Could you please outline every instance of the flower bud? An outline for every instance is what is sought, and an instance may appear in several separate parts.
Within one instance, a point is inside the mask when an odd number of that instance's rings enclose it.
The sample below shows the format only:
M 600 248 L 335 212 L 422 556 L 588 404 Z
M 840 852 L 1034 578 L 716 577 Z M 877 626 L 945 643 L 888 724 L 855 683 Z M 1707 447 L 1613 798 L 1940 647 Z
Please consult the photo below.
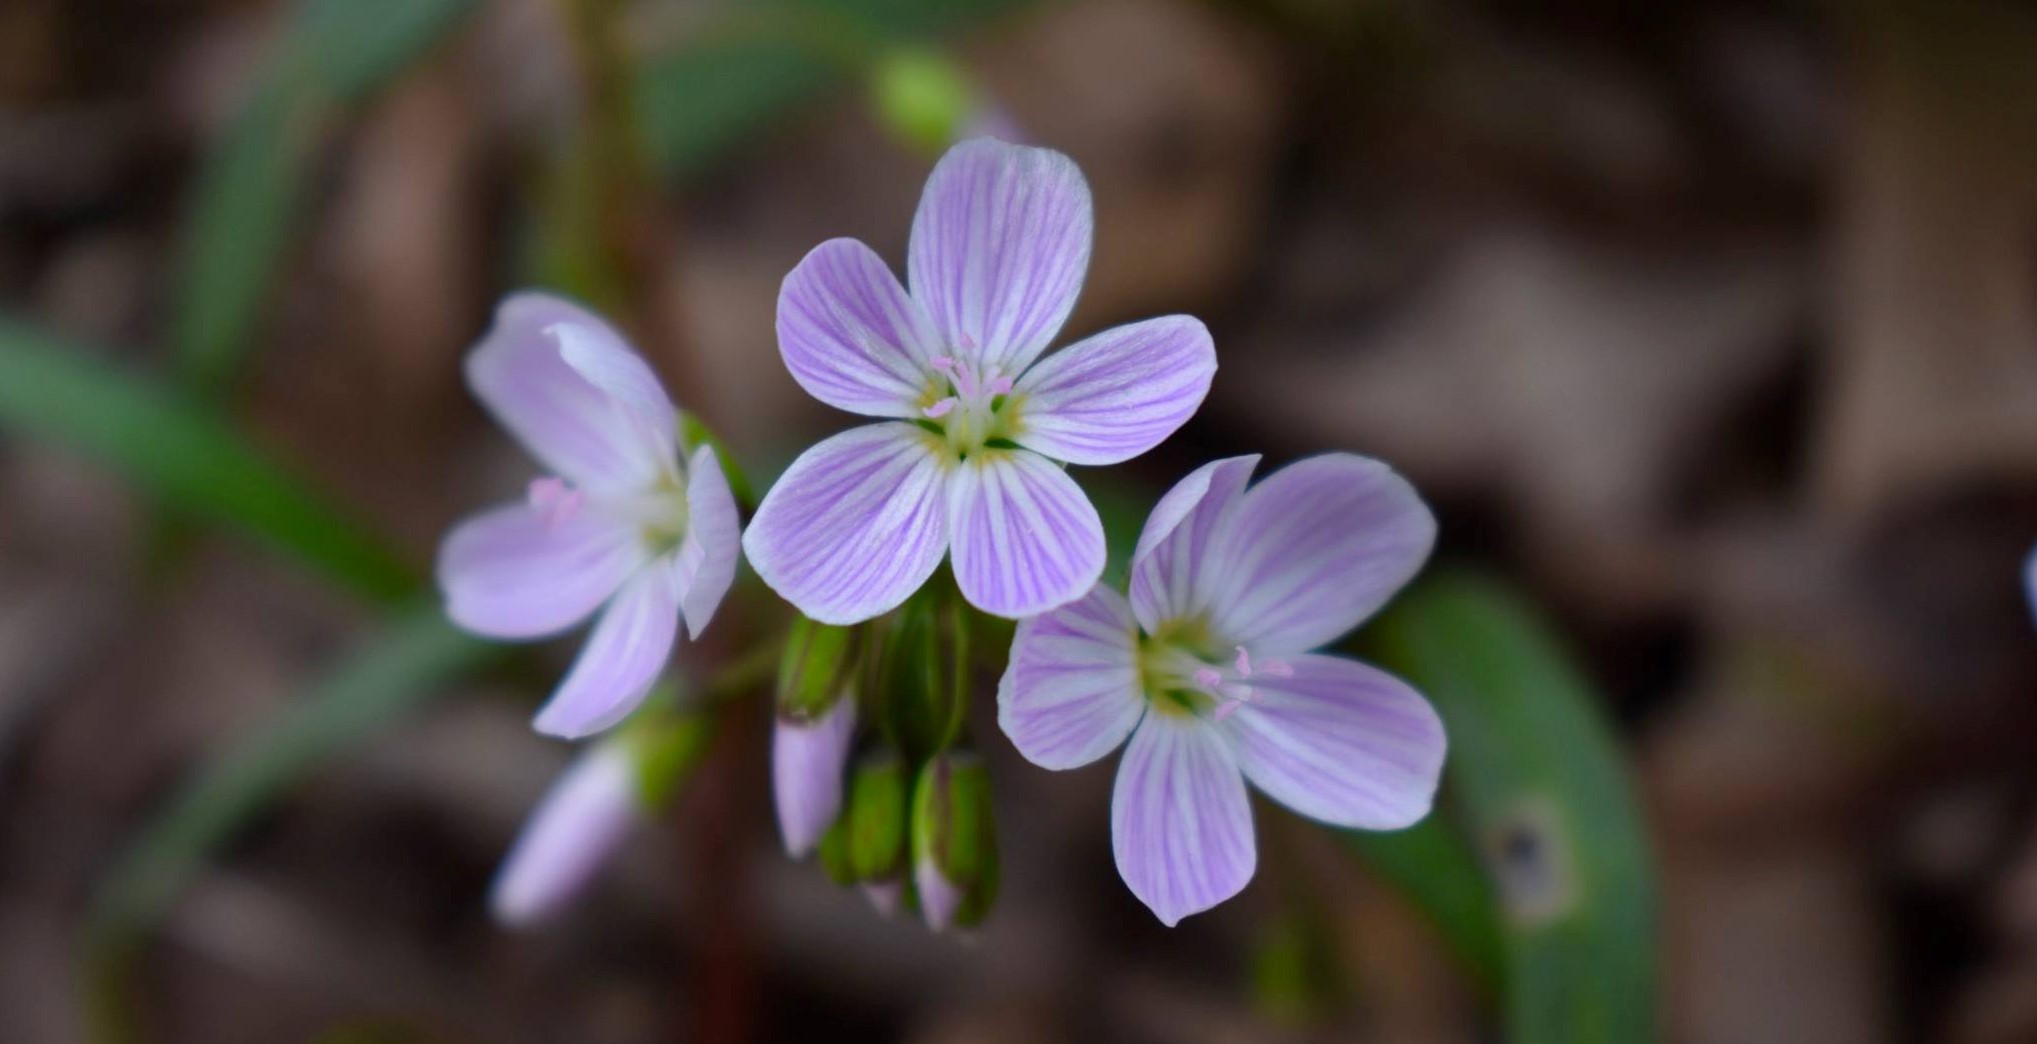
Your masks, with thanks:
M 889 880 L 864 882 L 859 887 L 871 906 L 883 917 L 888 918 L 896 914 L 902 902 L 904 894 L 904 886 L 902 880 L 894 878 Z
M 855 631 L 849 628 L 822 624 L 796 614 L 779 666 L 777 685 L 777 704 L 781 715 L 807 720 L 822 718 L 844 695 L 852 695 L 856 664 Z
M 874 106 L 883 126 L 910 146 L 937 155 L 959 139 L 980 105 L 977 93 L 961 70 L 954 63 L 936 51 L 919 48 L 900 48 L 882 56 L 874 67 L 870 84 Z
M 614 854 L 641 816 L 638 770 L 626 743 L 607 742 L 589 748 L 563 772 L 537 806 L 497 874 L 489 901 L 495 921 L 507 927 L 524 927 L 545 919 L 573 901 Z
M 973 926 L 981 921 L 994 899 L 998 881 L 998 862 L 989 777 L 981 759 L 969 751 L 937 755 L 922 768 L 915 789 L 911 831 L 915 882 L 923 915 L 929 927 L 941 932 L 951 926 Z
M 909 781 L 906 766 L 895 751 L 882 751 L 863 758 L 851 774 L 846 816 L 847 863 L 855 880 L 865 882 L 902 879 L 907 851 L 907 824 Z
M 959 602 L 924 591 L 906 603 L 885 637 L 872 689 L 882 709 L 887 735 L 895 739 L 907 759 L 921 761 L 947 746 L 958 731 L 967 702 L 969 681 L 965 619 Z
M 775 723 L 772 747 L 773 794 L 781 834 L 788 854 L 797 859 L 813 851 L 840 815 L 843 802 L 844 771 L 855 732 L 857 712 L 855 700 L 841 697 L 817 719 L 804 720 L 781 713 Z

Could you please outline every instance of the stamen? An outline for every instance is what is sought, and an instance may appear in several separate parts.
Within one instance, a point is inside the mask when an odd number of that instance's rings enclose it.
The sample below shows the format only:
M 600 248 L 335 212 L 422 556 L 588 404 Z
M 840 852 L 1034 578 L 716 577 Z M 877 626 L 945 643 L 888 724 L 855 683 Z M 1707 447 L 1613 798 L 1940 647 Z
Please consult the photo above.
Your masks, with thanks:
M 1222 681 L 1221 673 L 1217 669 L 1206 667 L 1195 671 L 1193 677 L 1198 686 L 1206 690 L 1217 691 Z
M 957 398 L 952 396 L 940 400 L 922 410 L 923 414 L 928 418 L 937 419 L 944 416 L 954 409 L 958 402 Z
M 1236 655 L 1235 664 L 1237 672 L 1244 677 L 1250 677 L 1253 673 L 1251 663 L 1247 649 L 1240 644 L 1236 649 Z
M 998 376 L 990 383 L 990 389 L 993 395 L 1006 395 L 1010 393 L 1013 387 L 1013 379 L 1008 376 Z

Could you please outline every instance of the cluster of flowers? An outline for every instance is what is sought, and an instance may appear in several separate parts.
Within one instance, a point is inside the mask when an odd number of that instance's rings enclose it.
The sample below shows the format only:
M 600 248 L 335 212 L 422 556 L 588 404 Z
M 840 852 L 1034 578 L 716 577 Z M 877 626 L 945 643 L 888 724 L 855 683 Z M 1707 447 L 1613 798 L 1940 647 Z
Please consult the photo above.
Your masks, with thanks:
M 512 296 L 467 362 L 472 390 L 548 472 L 521 501 L 461 523 L 444 542 L 438 572 L 451 618 L 474 633 L 505 639 L 538 639 L 597 617 L 579 658 L 535 720 L 540 732 L 578 739 L 618 726 L 644 701 L 668 661 L 681 622 L 697 638 L 732 584 L 740 557 L 797 612 L 782 663 L 772 779 L 785 846 L 887 902 L 912 902 L 936 929 L 981 918 L 995 886 L 995 838 L 984 766 L 966 745 L 971 639 L 995 618 L 1016 621 L 997 690 L 999 728 L 1025 758 L 1049 770 L 1085 766 L 1123 745 L 1110 818 L 1116 865 L 1131 891 L 1168 925 L 1237 894 L 1255 873 L 1256 849 L 1246 782 L 1298 813 L 1337 826 L 1387 830 L 1415 823 L 1430 809 L 1445 753 L 1443 726 L 1427 701 L 1400 680 L 1356 661 L 1315 652 L 1368 618 L 1420 569 L 1434 542 L 1435 520 L 1410 485 L 1382 463 L 1345 453 L 1309 457 L 1251 485 L 1258 457 L 1221 459 L 1191 472 L 1159 500 L 1138 537 L 1126 592 L 1101 584 L 1106 544 L 1098 513 L 1064 467 L 1120 464 L 1160 444 L 1200 407 L 1217 368 L 1209 332 L 1191 316 L 1165 316 L 1108 330 L 1048 354 L 1085 278 L 1092 242 L 1091 194 L 1078 168 L 1062 153 L 979 139 L 952 148 L 931 173 L 912 226 L 907 288 L 864 243 L 840 238 L 819 245 L 786 277 L 778 306 L 777 341 L 792 378 L 819 401 L 875 420 L 808 448 L 769 490 L 747 527 L 715 449 L 622 338 L 599 319 L 553 296 Z M 542 803 L 497 880 L 494 909 L 506 922 L 530 921 L 575 893 L 661 788 L 646 779 L 643 732 L 621 729 L 586 752 Z

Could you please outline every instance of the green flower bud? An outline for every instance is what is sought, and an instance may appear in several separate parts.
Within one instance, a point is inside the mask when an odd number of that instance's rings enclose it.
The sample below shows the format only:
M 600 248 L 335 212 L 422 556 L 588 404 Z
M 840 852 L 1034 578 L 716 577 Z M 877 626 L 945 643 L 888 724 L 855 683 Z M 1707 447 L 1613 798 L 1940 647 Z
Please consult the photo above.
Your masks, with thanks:
M 847 865 L 854 880 L 865 882 L 901 878 L 907 853 L 908 769 L 895 751 L 880 751 L 864 757 L 851 772 L 844 822 L 846 826 Z
M 967 660 L 967 634 L 959 600 L 924 591 L 907 602 L 889 628 L 872 685 L 872 695 L 881 701 L 880 721 L 908 759 L 918 763 L 947 746 L 957 734 L 966 709 L 970 676 Z
M 850 859 L 849 831 L 849 820 L 846 816 L 837 819 L 823 835 L 818 847 L 819 862 L 827 875 L 835 884 L 845 886 L 856 883 L 856 875 Z
M 799 720 L 816 720 L 825 715 L 834 702 L 852 689 L 856 665 L 856 632 L 850 628 L 822 624 L 797 614 L 780 661 L 777 685 L 777 705 L 782 715 Z
M 914 873 L 922 914 L 930 927 L 939 932 L 953 925 L 966 927 L 981 923 L 996 895 L 999 869 L 990 782 L 981 758 L 967 751 L 943 754 L 930 760 L 920 772 L 914 793 L 912 831 Z
M 938 52 L 906 47 L 888 53 L 875 64 L 870 85 L 874 107 L 883 125 L 908 144 L 934 155 L 943 151 L 959 137 L 978 106 L 977 94 L 959 68 Z

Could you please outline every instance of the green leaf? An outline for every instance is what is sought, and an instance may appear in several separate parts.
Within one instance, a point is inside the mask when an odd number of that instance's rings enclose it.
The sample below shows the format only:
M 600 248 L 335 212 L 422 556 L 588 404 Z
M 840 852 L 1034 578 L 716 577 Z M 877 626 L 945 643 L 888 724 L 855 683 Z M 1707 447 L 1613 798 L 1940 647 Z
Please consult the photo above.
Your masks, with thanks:
M 224 390 L 247 353 L 262 307 L 281 272 L 302 190 L 304 160 L 340 105 L 357 103 L 409 66 L 476 4 L 476 0 L 310 0 L 299 7 L 294 27 L 234 124 L 201 167 L 187 223 L 171 338 L 181 380 L 187 387 L 213 395 Z
M 178 793 L 121 857 L 101 886 L 88 922 L 88 964 L 100 1037 L 126 1040 L 134 1034 L 123 1024 L 122 981 L 136 949 L 201 869 L 251 818 L 319 768 L 439 691 L 442 684 L 504 650 L 458 632 L 435 603 L 406 611 L 298 701 L 205 768 Z
M 1492 884 L 1504 957 L 1504 1008 L 1509 1040 L 1515 1044 L 1630 1044 L 1655 1038 L 1658 983 L 1657 891 L 1641 817 L 1615 739 L 1590 688 L 1536 613 L 1522 600 L 1491 580 L 1459 573 L 1426 580 L 1368 630 L 1369 643 L 1380 663 L 1400 673 L 1430 697 L 1445 720 L 1452 747 L 1445 778 Z
M 367 596 L 387 600 L 416 591 L 418 580 L 398 556 L 251 445 L 210 410 L 99 361 L 86 349 L 0 318 L 0 431 L 76 450 L 102 463 L 174 508 L 236 530 L 291 553 Z

